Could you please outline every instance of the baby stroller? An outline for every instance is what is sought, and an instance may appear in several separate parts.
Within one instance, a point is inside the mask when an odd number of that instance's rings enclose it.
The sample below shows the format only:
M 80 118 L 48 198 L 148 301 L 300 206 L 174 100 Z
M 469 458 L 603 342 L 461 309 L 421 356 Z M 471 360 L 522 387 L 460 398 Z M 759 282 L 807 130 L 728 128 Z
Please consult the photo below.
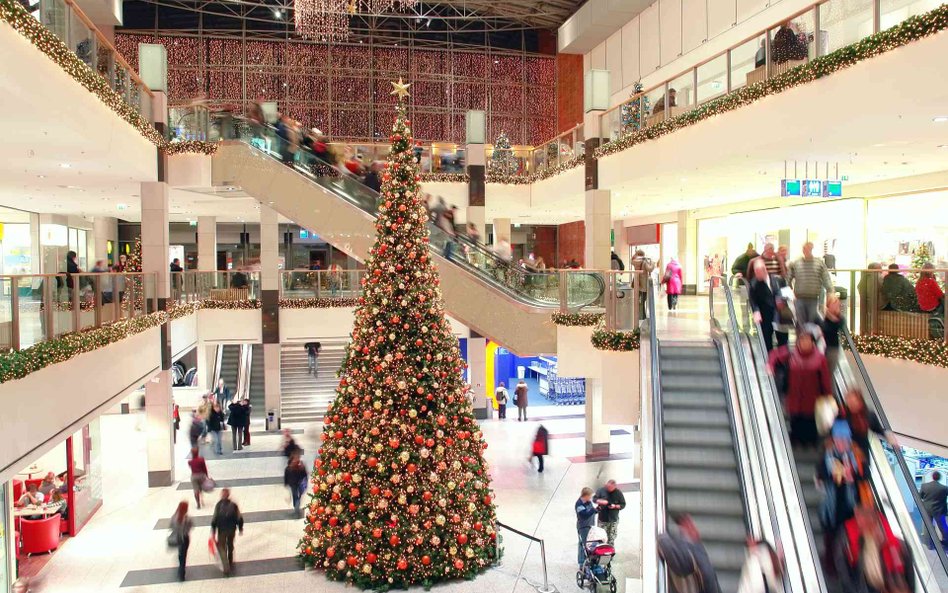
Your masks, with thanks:
M 583 565 L 577 572 L 576 577 L 577 586 L 581 589 L 588 589 L 594 593 L 601 593 L 607 590 L 611 593 L 617 592 L 617 581 L 611 571 L 611 562 L 615 554 L 615 548 L 607 543 L 608 538 L 605 530 L 597 526 L 593 526 L 588 533 L 584 548 L 585 558 Z

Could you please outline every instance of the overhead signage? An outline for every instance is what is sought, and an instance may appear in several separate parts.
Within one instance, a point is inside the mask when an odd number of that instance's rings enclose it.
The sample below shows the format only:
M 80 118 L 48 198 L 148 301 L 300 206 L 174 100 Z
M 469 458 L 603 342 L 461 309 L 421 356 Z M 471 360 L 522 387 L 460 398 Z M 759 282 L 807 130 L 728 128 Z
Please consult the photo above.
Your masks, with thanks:
M 814 197 L 835 198 L 842 197 L 843 180 L 795 179 L 781 179 L 781 197 Z
M 308 239 L 309 237 L 309 233 L 308 231 L 304 229 L 300 229 L 299 233 L 300 237 L 300 239 Z
M 802 197 L 822 197 L 822 188 L 823 184 L 821 180 L 811 179 L 805 179 L 802 183 Z
M 823 183 L 823 197 L 842 197 L 843 189 L 843 185 L 842 181 L 828 180 Z
M 781 182 L 781 197 L 800 196 L 802 191 L 800 179 L 783 179 Z

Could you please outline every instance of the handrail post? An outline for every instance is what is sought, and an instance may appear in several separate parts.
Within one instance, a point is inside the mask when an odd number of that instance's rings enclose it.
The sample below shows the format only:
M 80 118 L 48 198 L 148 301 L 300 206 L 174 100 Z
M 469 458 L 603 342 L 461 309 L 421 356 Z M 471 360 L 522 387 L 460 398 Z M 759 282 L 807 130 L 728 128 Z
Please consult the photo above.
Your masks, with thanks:
M 71 300 L 73 324 L 73 331 L 79 331 L 81 327 L 80 306 L 80 302 L 79 295 L 82 276 L 78 274 L 72 275 L 73 280 L 73 286 L 71 290 Z
M 559 296 L 559 312 L 564 314 L 568 312 L 568 273 L 564 270 L 558 270 L 559 280 L 558 292 Z
M 100 274 L 93 276 L 94 306 L 94 324 L 96 328 L 101 327 L 102 323 L 102 301 L 101 278 Z
M 632 329 L 640 328 L 640 324 L 642 317 L 641 305 L 639 296 L 640 292 L 640 282 L 648 282 L 644 272 L 633 271 L 630 281 L 632 300 L 631 306 L 632 308 Z
M 615 287 L 615 276 L 607 272 L 603 274 L 607 279 L 605 312 L 605 325 L 607 331 L 615 331 L 616 327 L 616 317 L 617 297 Z
M 56 305 L 53 301 L 53 285 L 57 282 L 58 276 L 52 275 L 44 278 L 43 283 L 43 290 L 42 292 L 44 304 L 44 317 L 46 321 L 46 340 L 51 340 L 55 338 L 55 314 L 52 308 Z
M 547 565 L 545 551 L 545 543 L 543 539 L 540 539 L 539 543 L 540 543 L 541 556 L 543 575 L 543 586 L 538 589 L 539 593 L 553 593 L 556 588 L 549 586 Z
M 20 322 L 19 309 L 19 290 L 18 281 L 15 277 L 11 279 L 11 306 L 12 310 L 11 325 L 11 348 L 14 352 L 20 349 L 20 331 L 19 326 Z

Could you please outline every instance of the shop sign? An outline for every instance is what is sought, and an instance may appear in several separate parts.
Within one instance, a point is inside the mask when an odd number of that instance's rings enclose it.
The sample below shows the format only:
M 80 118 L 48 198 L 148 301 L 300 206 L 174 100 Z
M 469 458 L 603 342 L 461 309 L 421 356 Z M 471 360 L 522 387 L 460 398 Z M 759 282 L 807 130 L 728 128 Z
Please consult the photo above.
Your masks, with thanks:
M 827 180 L 823 184 L 823 197 L 842 197 L 843 185 L 842 181 Z
M 822 197 L 822 188 L 823 184 L 821 180 L 811 179 L 805 179 L 802 183 L 802 197 Z
M 802 191 L 800 179 L 783 179 L 781 182 L 781 196 L 783 197 L 800 196 Z

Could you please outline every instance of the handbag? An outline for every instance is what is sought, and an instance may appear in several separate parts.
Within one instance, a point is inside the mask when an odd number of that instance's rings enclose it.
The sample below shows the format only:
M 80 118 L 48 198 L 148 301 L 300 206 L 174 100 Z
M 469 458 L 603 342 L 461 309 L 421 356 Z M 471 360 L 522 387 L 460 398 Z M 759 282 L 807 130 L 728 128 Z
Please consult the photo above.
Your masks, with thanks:
M 815 417 L 818 433 L 824 436 L 829 433 L 838 414 L 838 405 L 834 397 L 830 396 L 823 396 L 818 398 L 815 404 Z
M 170 548 L 175 548 L 179 547 L 180 543 L 177 533 L 172 529 L 167 536 L 167 546 Z
M 208 476 L 202 481 L 201 486 L 201 490 L 204 492 L 211 492 L 215 488 L 216 484 L 214 480 Z

